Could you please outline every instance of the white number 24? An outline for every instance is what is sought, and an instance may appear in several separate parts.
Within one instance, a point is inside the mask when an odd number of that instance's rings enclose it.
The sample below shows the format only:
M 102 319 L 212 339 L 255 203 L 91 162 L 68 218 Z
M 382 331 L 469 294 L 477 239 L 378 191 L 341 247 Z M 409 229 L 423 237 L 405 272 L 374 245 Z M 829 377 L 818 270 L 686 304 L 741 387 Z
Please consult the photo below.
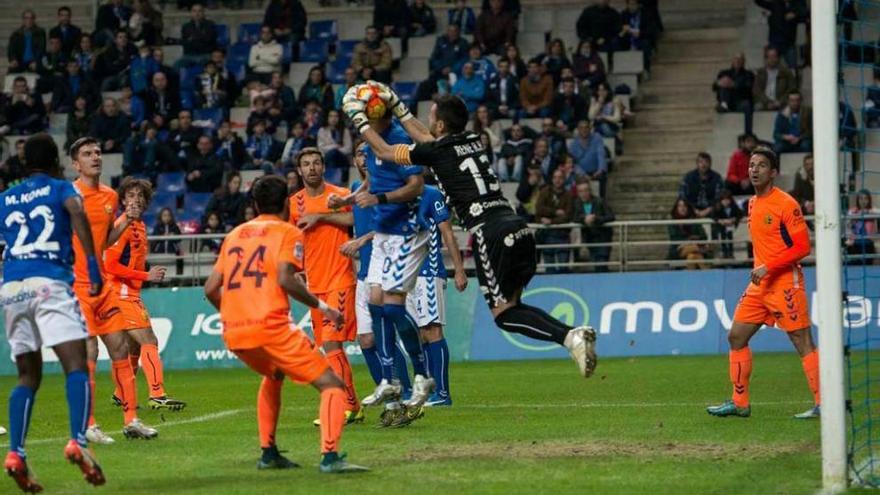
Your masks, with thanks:
M 20 227 L 17 237 L 13 245 L 10 249 L 10 255 L 17 256 L 28 254 L 37 251 L 60 251 L 60 246 L 58 242 L 49 240 L 53 233 L 55 227 L 54 216 L 50 208 L 44 205 L 41 205 L 34 208 L 28 216 L 32 219 L 42 217 L 44 221 L 43 228 L 35 241 L 31 243 L 24 243 L 29 234 L 29 229 L 27 223 L 27 219 L 23 213 L 19 211 L 15 211 L 9 214 L 5 220 L 6 227 L 10 227 L 14 224 L 18 224 Z
M 488 191 L 484 180 L 475 160 L 471 157 L 461 162 L 459 167 L 461 171 L 466 171 L 471 174 L 475 181 L 479 194 L 486 194 Z M 484 154 L 479 155 L 479 160 L 488 166 L 490 162 L 488 157 L 485 153 Z M 496 180 L 494 183 L 490 184 L 490 188 L 494 191 L 501 189 Z M 494 172 L 489 168 L 490 175 L 494 175 Z

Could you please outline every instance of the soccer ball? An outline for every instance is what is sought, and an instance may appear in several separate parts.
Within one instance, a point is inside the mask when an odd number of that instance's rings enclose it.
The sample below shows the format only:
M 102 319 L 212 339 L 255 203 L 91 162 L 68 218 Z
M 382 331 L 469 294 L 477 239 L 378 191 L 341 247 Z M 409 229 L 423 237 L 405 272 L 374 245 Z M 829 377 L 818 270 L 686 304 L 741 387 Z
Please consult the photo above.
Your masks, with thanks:
M 380 97 L 377 88 L 371 85 L 363 85 L 358 89 L 357 98 L 363 100 L 368 96 L 370 96 L 365 106 L 365 111 L 366 115 L 369 120 L 378 120 L 385 116 L 386 110 L 385 102 Z

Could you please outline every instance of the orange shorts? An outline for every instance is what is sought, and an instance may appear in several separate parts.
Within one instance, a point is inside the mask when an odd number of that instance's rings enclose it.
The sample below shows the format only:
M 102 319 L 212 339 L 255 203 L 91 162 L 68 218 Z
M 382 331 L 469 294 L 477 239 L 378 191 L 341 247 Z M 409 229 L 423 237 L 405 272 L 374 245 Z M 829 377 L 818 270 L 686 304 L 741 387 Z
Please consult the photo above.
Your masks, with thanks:
M 148 311 L 140 298 L 135 298 L 121 299 L 118 301 L 121 312 L 123 323 L 123 330 L 128 330 L 147 329 L 151 328 L 151 323 Z
M 74 291 L 80 303 L 80 308 L 90 336 L 99 336 L 113 333 L 123 330 L 124 325 L 118 297 L 108 284 L 104 284 L 101 294 L 95 297 L 89 296 L 89 286 L 74 285 Z
M 802 286 L 784 285 L 763 290 L 746 290 L 739 301 L 734 314 L 734 321 L 753 324 L 764 324 L 778 328 L 787 332 L 797 331 L 811 326 L 806 289 Z
M 313 331 L 316 344 L 320 346 L 324 341 L 343 342 L 355 340 L 357 327 L 355 306 L 356 292 L 356 286 L 334 290 L 327 293 L 316 294 L 317 297 L 331 307 L 336 309 L 342 313 L 344 318 L 344 327 L 339 327 L 327 320 L 319 309 L 311 309 L 311 315 Z
M 257 347 L 248 349 L 230 349 L 243 362 L 253 370 L 262 375 L 269 377 L 275 377 L 280 373 L 299 383 L 311 383 L 321 376 L 329 367 L 327 361 L 305 333 L 297 329 L 288 332 L 282 336 Z

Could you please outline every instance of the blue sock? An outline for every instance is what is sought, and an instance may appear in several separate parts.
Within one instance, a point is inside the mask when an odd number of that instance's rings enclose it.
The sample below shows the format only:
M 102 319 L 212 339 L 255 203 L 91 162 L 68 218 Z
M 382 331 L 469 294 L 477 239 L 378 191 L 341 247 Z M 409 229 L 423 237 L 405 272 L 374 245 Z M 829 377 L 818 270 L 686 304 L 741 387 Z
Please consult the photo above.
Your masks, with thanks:
M 68 374 L 66 378 L 66 395 L 68 404 L 71 436 L 80 446 L 86 447 L 87 443 L 85 436 L 88 421 L 91 397 L 90 396 L 89 374 L 79 369 Z
M 442 398 L 447 398 L 449 395 L 449 381 L 448 377 L 449 363 L 449 351 L 445 338 L 436 342 L 428 343 L 424 347 L 431 375 L 434 379 L 436 384 L 436 393 Z
M 381 378 L 391 382 L 394 372 L 394 330 L 390 322 L 386 322 L 384 316 L 384 306 L 369 304 L 369 310 L 371 315 L 374 338 L 376 343 L 375 347 L 380 364 Z
M 399 345 L 394 345 L 395 353 L 394 361 L 396 377 L 399 379 L 402 389 L 402 394 L 408 394 L 411 390 L 411 382 L 408 375 L 408 370 L 405 356 L 402 352 Z
M 29 426 L 35 398 L 35 391 L 27 386 L 19 385 L 13 389 L 9 399 L 9 424 L 10 450 L 18 453 L 22 458 L 26 457 L 24 446 L 25 440 Z
M 385 304 L 384 309 L 385 315 L 393 322 L 396 330 L 412 362 L 414 373 L 426 376 L 427 372 L 425 368 L 424 353 L 423 355 L 419 331 L 411 317 L 407 313 L 404 305 L 392 304 Z
M 369 370 L 371 377 L 377 385 L 382 379 L 382 372 L 381 365 L 376 347 L 374 346 L 366 348 L 361 346 L 362 353 Z

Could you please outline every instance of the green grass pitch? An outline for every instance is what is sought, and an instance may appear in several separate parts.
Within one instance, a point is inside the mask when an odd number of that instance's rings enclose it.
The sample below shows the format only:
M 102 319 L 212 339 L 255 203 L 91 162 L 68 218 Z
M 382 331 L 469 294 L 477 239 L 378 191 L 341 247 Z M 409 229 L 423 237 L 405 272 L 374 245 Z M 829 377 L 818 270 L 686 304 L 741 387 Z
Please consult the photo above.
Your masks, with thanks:
M 571 361 L 454 363 L 450 373 L 454 407 L 428 410 L 425 418 L 405 429 L 381 430 L 374 427 L 378 412 L 369 410 L 367 423 L 346 428 L 342 446 L 352 461 L 374 469 L 364 475 L 330 476 L 317 473 L 319 431 L 311 424 L 317 413 L 317 393 L 309 388 L 286 384 L 278 438 L 279 447 L 304 466 L 299 470 L 266 472 L 254 469 L 259 455 L 255 413 L 258 377 L 247 369 L 166 372 L 166 387 L 173 396 L 189 401 L 189 408 L 178 413 L 141 410 L 141 418 L 161 431 L 154 441 L 126 441 L 120 433 L 122 416 L 110 403 L 111 383 L 106 372 L 99 376 L 97 419 L 117 439 L 116 445 L 95 447 L 109 482 L 97 492 L 86 486 L 75 468 L 61 461 L 68 428 L 62 381 L 59 375 L 46 376 L 36 402 L 28 447 L 29 461 L 49 493 L 120 493 L 131 494 L 198 493 L 347 494 L 397 493 L 564 494 L 815 493 L 820 487 L 819 421 L 794 421 L 790 416 L 809 407 L 812 401 L 796 354 L 756 354 L 752 382 L 753 415 L 750 419 L 709 417 L 704 406 L 729 397 L 726 356 L 603 359 L 593 379 L 580 380 Z M 355 369 L 361 397 L 372 389 L 365 367 Z M 11 376 L 0 378 L 5 415 L 5 396 L 15 381 Z M 15 493 L 11 479 L 0 480 L 0 493 Z M 138 384 L 142 401 L 146 398 L 144 379 L 140 375 Z

